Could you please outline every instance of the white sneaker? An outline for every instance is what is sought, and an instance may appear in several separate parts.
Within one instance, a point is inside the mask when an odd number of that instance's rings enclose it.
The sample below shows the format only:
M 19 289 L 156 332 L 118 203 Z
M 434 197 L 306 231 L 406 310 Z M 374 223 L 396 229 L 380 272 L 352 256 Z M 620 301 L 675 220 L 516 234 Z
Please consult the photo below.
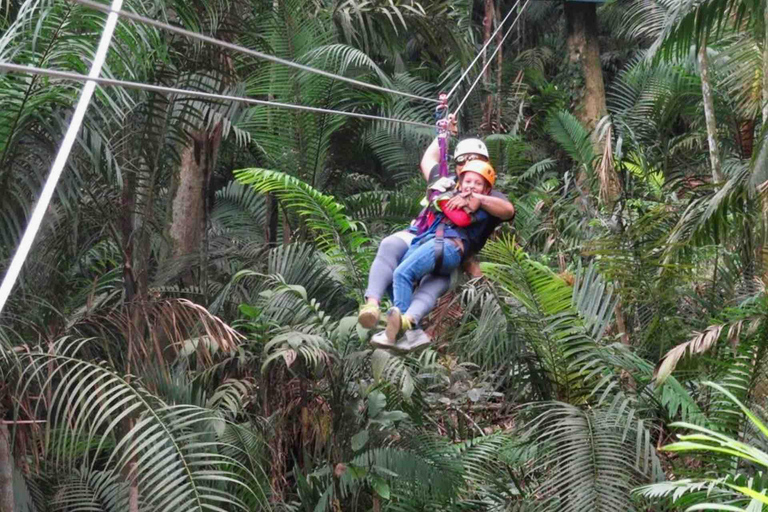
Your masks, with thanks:
M 423 348 L 430 344 L 432 340 L 422 329 L 413 329 L 405 332 L 405 338 L 398 341 L 394 348 L 401 351 L 409 352 Z
M 380 332 L 371 337 L 370 343 L 373 347 L 384 349 L 390 349 L 395 346 L 395 342 L 390 339 L 385 331 L 380 331 Z

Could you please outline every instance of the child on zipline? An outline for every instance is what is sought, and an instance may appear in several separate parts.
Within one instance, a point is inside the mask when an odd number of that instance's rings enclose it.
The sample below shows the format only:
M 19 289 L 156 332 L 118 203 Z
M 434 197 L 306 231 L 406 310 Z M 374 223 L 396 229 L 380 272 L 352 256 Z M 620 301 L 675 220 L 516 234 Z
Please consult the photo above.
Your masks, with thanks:
M 430 183 L 427 190 L 443 192 L 434 199 L 429 206 L 426 225 L 421 233 L 415 237 L 393 274 L 393 298 L 395 306 L 388 311 L 386 330 L 372 337 L 371 344 L 383 348 L 392 348 L 400 334 L 413 328 L 416 321 L 405 313 L 411 304 L 414 285 L 427 275 L 434 272 L 443 275 L 448 275 L 459 266 L 466 255 L 471 241 L 484 231 L 490 215 L 480 208 L 480 201 L 473 194 L 489 195 L 495 181 L 495 171 L 488 162 L 477 159 L 467 162 L 458 172 L 459 185 L 457 189 L 453 178 L 439 178 Z M 466 206 L 457 209 L 450 207 L 451 199 L 458 195 L 464 198 Z

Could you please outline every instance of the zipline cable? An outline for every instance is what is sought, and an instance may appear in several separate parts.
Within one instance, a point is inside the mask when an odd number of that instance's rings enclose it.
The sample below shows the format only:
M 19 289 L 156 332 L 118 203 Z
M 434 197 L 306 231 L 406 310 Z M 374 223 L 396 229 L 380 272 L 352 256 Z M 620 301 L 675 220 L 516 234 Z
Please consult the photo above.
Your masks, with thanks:
M 127 19 L 205 42 L 224 48 L 276 63 L 352 84 L 361 87 L 429 102 L 438 103 L 435 99 L 395 90 L 389 88 L 368 83 L 329 72 L 260 52 L 249 48 L 224 41 L 202 34 L 188 30 L 126 11 L 113 9 L 106 5 L 89 0 L 69 0 L 69 1 L 107 13 L 115 13 L 120 16 Z
M 499 44 L 492 53 L 490 57 L 465 95 L 458 106 L 453 113 L 455 116 L 463 106 L 477 84 L 482 77 L 485 71 L 491 63 L 496 54 L 500 51 L 503 46 L 504 42 L 512 31 L 528 4 L 532 0 L 526 0 L 516 19 L 512 22 Z
M 34 74 L 77 81 L 91 81 L 101 85 L 121 87 L 125 88 L 151 91 L 161 93 L 169 93 L 215 100 L 233 101 L 242 103 L 280 108 L 306 111 L 327 114 L 332 114 L 413 125 L 434 129 L 434 125 L 404 119 L 392 118 L 366 114 L 284 103 L 227 95 L 184 89 L 106 78 L 90 78 L 77 73 L 0 62 L 0 70 L 18 73 Z
M 468 66 L 454 85 L 446 95 L 446 101 L 449 100 L 452 95 L 479 59 L 485 52 L 490 44 L 506 22 L 509 17 L 513 14 L 515 9 L 519 4 L 521 0 L 517 0 L 515 4 L 510 9 L 508 13 L 498 26 L 491 36 L 489 38 L 473 60 Z
M 88 76 L 82 76 L 86 82 L 81 93 L 72 117 L 48 177 L 15 254 L 0 286 L 0 314 L 14 286 L 36 236 L 54 192 L 58 181 L 63 171 L 97 84 L 95 80 L 101 72 L 112 38 L 118 19 L 118 14 L 109 12 Z M 112 10 L 117 12 L 121 8 L 123 0 L 112 0 Z

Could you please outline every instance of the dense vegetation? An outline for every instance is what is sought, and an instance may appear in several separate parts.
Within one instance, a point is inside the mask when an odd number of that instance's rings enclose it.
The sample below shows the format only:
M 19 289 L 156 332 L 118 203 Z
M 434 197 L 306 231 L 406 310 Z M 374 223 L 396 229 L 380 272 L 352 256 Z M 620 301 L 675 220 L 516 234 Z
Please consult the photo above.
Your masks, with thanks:
M 112 87 L 99 88 L 24 272 L 0 320 L 0 511 L 276 510 L 295 511 L 655 511 L 768 509 L 768 428 L 764 425 L 768 344 L 768 3 L 764 0 L 614 0 L 602 4 L 535 0 L 524 8 L 508 0 L 126 0 L 123 9 L 347 77 L 429 97 L 452 87 L 503 14 L 517 9 L 521 21 L 459 115 L 461 136 L 483 136 L 500 177 L 498 184 L 518 209 L 514 223 L 502 226 L 481 254 L 484 278 L 459 280 L 424 323 L 435 342 L 423 352 L 402 355 L 371 349 L 355 318 L 377 242 L 415 217 L 424 188 L 416 166 L 435 130 L 391 122 L 269 108 Z M 434 106 L 260 60 L 124 19 L 115 34 L 103 75 L 121 79 L 432 123 Z M 0 77 L 0 271 L 5 272 L 71 116 L 82 83 L 10 72 Z M 0 1 L 0 60 L 87 74 L 106 15 L 66 0 Z M 481 67 L 456 92 L 463 96 Z

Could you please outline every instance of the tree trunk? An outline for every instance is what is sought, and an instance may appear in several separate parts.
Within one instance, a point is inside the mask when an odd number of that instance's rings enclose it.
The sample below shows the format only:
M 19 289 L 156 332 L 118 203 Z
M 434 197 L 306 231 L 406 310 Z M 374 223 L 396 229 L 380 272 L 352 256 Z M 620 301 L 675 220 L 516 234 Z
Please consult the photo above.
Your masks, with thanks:
M 700 69 L 702 94 L 704 106 L 711 169 L 713 182 L 716 183 L 721 182 L 723 178 L 718 148 L 717 130 L 714 106 L 714 101 L 709 76 L 707 51 L 706 41 L 699 50 L 698 58 Z
M 737 135 L 738 139 L 738 144 L 741 150 L 741 158 L 749 159 L 753 156 L 754 142 L 754 133 L 756 125 L 756 119 L 750 119 L 748 120 L 739 121 L 739 130 Z
M 123 188 L 121 194 L 121 217 L 120 222 L 121 236 L 121 240 L 123 255 L 123 284 L 125 295 L 125 302 L 131 304 L 134 300 L 136 293 L 136 282 L 133 267 L 133 245 L 135 205 L 136 179 L 136 174 L 132 172 L 128 172 L 124 179 Z
M 134 459 L 128 464 L 129 471 L 132 475 L 129 486 L 129 512 L 139 512 L 139 489 L 137 479 L 135 476 L 135 471 L 136 463 Z
M 502 110 L 501 95 L 503 75 L 503 50 L 499 50 L 497 54 L 496 85 L 497 89 L 495 102 L 496 106 L 496 122 L 494 128 L 490 131 L 501 133 L 503 132 L 501 124 L 501 114 Z M 495 13 L 497 24 L 500 24 L 503 19 L 501 15 L 500 5 L 497 3 Z M 503 37 L 501 29 L 497 34 L 496 39 L 497 46 L 501 47 Z M 518 41 L 519 39 L 519 21 L 518 23 Z
M 576 115 L 589 130 L 593 129 L 597 123 L 607 112 L 604 83 L 600 59 L 596 7 L 596 3 L 586 2 L 565 2 L 564 7 L 566 19 L 568 55 L 571 65 L 580 71 L 584 80 L 584 94 L 576 108 Z
M 630 340 L 624 315 L 622 307 L 621 300 L 619 300 L 616 304 L 614 312 L 615 314 L 616 322 L 620 337 L 623 344 L 629 346 L 630 344 Z
M 484 33 L 484 37 L 483 41 L 485 45 L 489 43 L 491 35 L 495 13 L 495 9 L 493 0 L 485 0 L 484 5 L 484 17 L 483 21 Z M 483 118 L 483 128 L 488 133 L 493 132 L 491 124 L 493 105 L 493 94 L 487 93 L 486 100 L 484 107 Z M 490 66 L 486 67 L 488 63 L 489 53 L 489 48 L 483 54 L 483 64 L 485 69 L 483 77 L 483 84 L 487 92 L 490 84 Z
M 0 512 L 14 512 L 13 474 L 13 465 L 10 448 L 10 436 L 6 424 L 0 423 Z
M 768 133 L 768 2 L 765 2 L 764 13 L 764 26 L 763 57 L 762 108 L 762 128 L 760 132 L 764 139 Z M 757 255 L 763 266 L 763 282 L 768 284 L 768 261 L 765 260 L 768 255 L 768 197 L 765 193 L 761 195 L 762 209 L 762 222 L 763 226 L 761 254 Z M 766 143 L 764 140 L 761 145 L 760 154 L 756 163 L 755 169 L 756 171 L 760 165 L 765 166 L 765 160 L 764 156 L 768 150 L 764 147 Z
M 764 13 L 764 27 L 763 56 L 763 83 L 762 98 L 763 104 L 762 113 L 763 129 L 768 128 L 768 2 L 765 2 Z
M 190 144 L 182 151 L 181 160 L 181 165 L 178 177 L 178 186 L 173 202 L 172 217 L 170 229 L 170 235 L 173 241 L 173 257 L 177 258 L 200 253 L 204 234 L 206 217 L 206 199 L 210 175 L 215 165 L 221 140 L 223 126 L 220 121 L 210 133 L 204 131 L 198 132 L 192 135 Z
M 277 199 L 271 194 L 266 194 L 266 214 L 265 239 L 268 246 L 273 247 L 277 245 L 278 233 L 279 212 Z

